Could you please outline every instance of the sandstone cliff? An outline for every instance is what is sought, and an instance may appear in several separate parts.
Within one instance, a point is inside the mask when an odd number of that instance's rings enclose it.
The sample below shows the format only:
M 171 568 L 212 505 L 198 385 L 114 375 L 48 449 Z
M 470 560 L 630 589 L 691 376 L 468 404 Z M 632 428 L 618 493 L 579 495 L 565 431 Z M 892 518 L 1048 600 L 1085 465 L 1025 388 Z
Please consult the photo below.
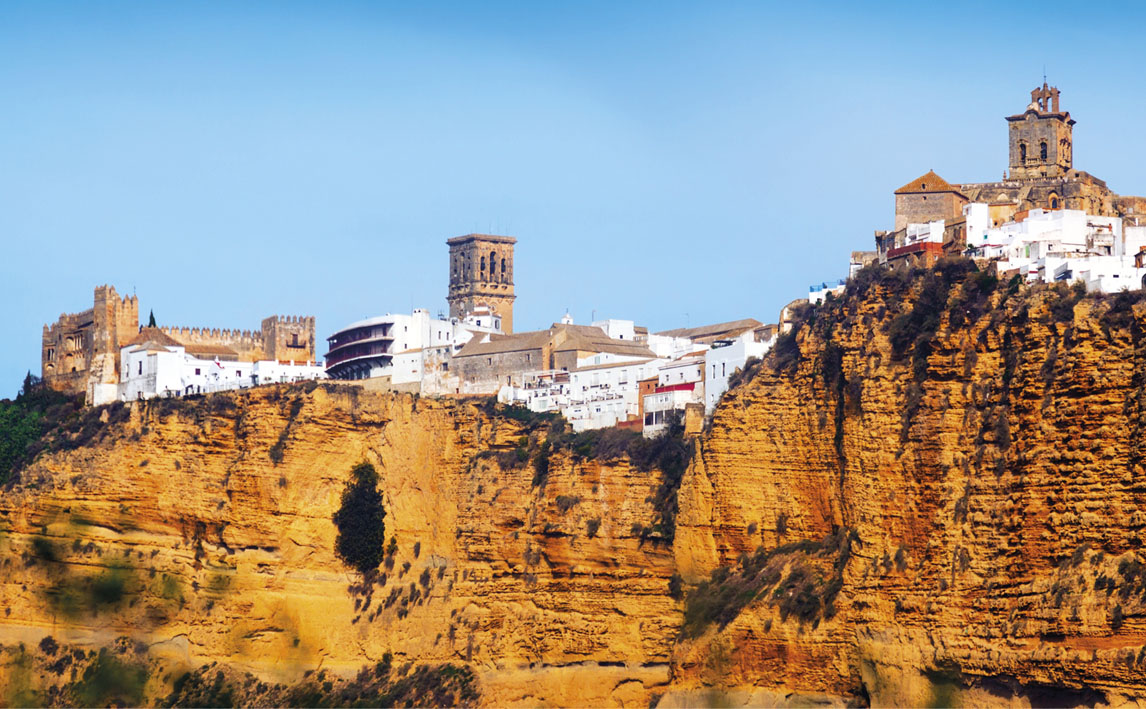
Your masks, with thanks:
M 844 296 L 813 311 L 747 383 L 726 395 L 682 487 L 675 552 L 678 566 L 690 581 L 705 583 L 690 597 L 685 636 L 673 653 L 676 697 L 723 690 L 730 700 L 774 701 L 794 692 L 883 705 L 1122 704 L 1146 696 L 1146 578 L 1142 548 L 1146 511 L 1143 424 L 1146 413 L 1146 309 L 1137 296 L 1087 297 L 1062 287 L 1032 290 L 975 273 L 963 261 L 914 279 L 868 271 Z
M 548 457 L 548 473 L 538 485 L 536 466 L 515 451 L 536 449 L 545 429 L 490 415 L 474 404 L 364 393 L 351 386 L 268 388 L 192 401 L 160 401 L 96 410 L 104 426 L 76 426 L 77 441 L 42 455 L 0 499 L 0 641 L 11 650 L 21 642 L 32 656 L 41 639 L 83 648 L 109 646 L 122 636 L 147 649 L 149 700 L 165 696 L 181 673 L 211 661 L 269 682 L 290 683 L 312 669 L 348 676 L 391 655 L 394 665 L 452 663 L 473 668 L 485 703 L 646 704 L 651 693 L 668 681 L 668 658 L 679 623 L 679 603 L 667 595 L 672 550 L 641 542 L 638 531 L 654 520 L 649 494 L 658 486 L 655 473 L 633 470 L 623 459 L 597 463 L 556 448 Z M 335 557 L 333 514 L 352 466 L 369 460 L 380 470 L 387 538 L 393 536 L 397 549 L 369 587 Z M 3 674 L 8 697 L 35 689 L 36 679 L 14 670 Z M 5 664 L 28 669 L 27 655 L 15 654 Z
M 297 703 L 371 689 L 392 698 L 424 682 L 440 693 L 420 696 L 447 703 L 662 706 L 706 704 L 1119 705 L 1146 696 L 1146 586 L 1143 425 L 1146 415 L 1146 306 L 1135 297 L 1089 298 L 1065 288 L 1025 289 L 956 263 L 914 278 L 866 270 L 842 297 L 815 309 L 724 397 L 680 484 L 620 455 L 596 455 L 553 439 L 547 421 L 508 417 L 476 402 L 369 394 L 349 386 L 286 387 L 95 410 L 59 437 L 0 499 L 0 699 L 63 703 L 85 693 L 109 667 L 138 678 L 137 701 L 157 702 L 179 687 L 186 702 L 226 696 L 246 703 Z M 376 466 L 396 551 L 368 584 L 335 557 L 333 516 L 350 469 L 364 460 Z

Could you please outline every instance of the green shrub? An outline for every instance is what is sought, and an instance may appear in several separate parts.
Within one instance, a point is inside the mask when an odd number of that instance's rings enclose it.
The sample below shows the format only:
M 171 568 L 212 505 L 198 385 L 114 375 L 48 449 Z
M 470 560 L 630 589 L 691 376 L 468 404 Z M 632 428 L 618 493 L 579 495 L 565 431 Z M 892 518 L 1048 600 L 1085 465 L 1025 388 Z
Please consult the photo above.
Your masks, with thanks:
M 738 565 L 721 567 L 714 571 L 710 579 L 700 584 L 687 595 L 681 636 L 695 638 L 702 634 L 709 625 L 715 623 L 723 627 L 736 618 L 745 607 L 759 599 L 779 608 L 782 621 L 792 617 L 800 622 L 816 626 L 822 618 L 832 618 L 835 613 L 834 602 L 843 585 L 843 572 L 851 556 L 852 545 L 860 542 L 855 532 L 842 529 L 820 541 L 802 540 L 767 550 L 761 547 L 753 555 L 744 555 Z
M 794 325 L 789 331 L 778 336 L 770 352 L 772 366 L 775 371 L 786 371 L 796 369 L 800 356 L 799 346 L 796 337 L 797 329 Z
M 384 557 L 384 523 L 385 511 L 382 504 L 382 497 L 377 488 L 378 475 L 373 465 L 362 462 L 351 471 L 351 479 L 347 482 L 341 497 L 341 505 L 332 518 L 338 530 L 335 546 L 337 555 L 348 565 L 367 575 L 377 569 Z
M 541 445 L 534 459 L 534 475 L 532 481 L 532 487 L 543 487 L 546 485 L 550 467 L 550 459 L 549 459 L 551 447 L 550 442 L 546 439 Z
M 743 367 L 738 368 L 729 376 L 727 390 L 729 391 L 751 380 L 758 370 L 762 362 L 760 358 L 753 356 L 747 359 Z
M 77 706 L 141 706 L 143 697 L 143 690 L 148 678 L 147 666 L 126 662 L 104 648 L 100 650 L 98 656 L 84 671 L 80 680 L 69 688 Z

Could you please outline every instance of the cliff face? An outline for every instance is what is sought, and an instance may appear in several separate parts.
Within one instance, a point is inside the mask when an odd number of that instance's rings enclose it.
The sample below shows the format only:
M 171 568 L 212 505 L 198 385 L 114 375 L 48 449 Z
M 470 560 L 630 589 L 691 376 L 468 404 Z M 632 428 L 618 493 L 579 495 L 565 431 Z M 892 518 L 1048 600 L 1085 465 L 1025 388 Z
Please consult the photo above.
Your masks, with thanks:
M 813 312 L 747 384 L 727 394 L 682 486 L 675 552 L 680 569 L 691 581 L 706 581 L 689 600 L 687 638 L 674 650 L 674 686 L 679 697 L 713 687 L 735 697 L 769 698 L 799 692 L 881 704 L 1117 703 L 1146 695 L 1146 578 L 1142 553 L 1146 475 L 1142 462 L 1146 383 L 1146 308 L 1133 297 L 1085 298 L 1064 288 L 1025 292 L 950 263 L 945 270 L 911 282 L 892 276 L 862 278 L 845 296 Z M 704 604 L 715 601 L 724 608 L 723 616 Z
M 724 398 L 676 493 L 623 456 L 592 460 L 575 446 L 555 444 L 547 458 L 545 422 L 511 420 L 469 402 L 371 394 L 346 386 L 267 388 L 232 395 L 104 408 L 49 448 L 0 499 L 0 701 L 101 701 L 93 682 L 131 663 L 142 669 L 128 704 L 165 697 L 180 680 L 184 697 L 216 697 L 215 667 L 273 705 L 314 698 L 261 689 L 262 682 L 291 684 L 313 671 L 327 695 L 376 676 L 396 678 L 405 693 L 425 681 L 441 690 L 444 703 L 472 701 L 459 667 L 473 670 L 482 704 L 580 705 L 849 703 L 969 705 L 1120 704 L 1146 695 L 1143 425 L 1146 414 L 1146 305 L 1131 297 L 1084 298 L 1064 288 L 1025 291 L 951 263 L 931 275 L 861 274 L 845 296 L 814 311 Z M 369 584 L 335 557 L 333 516 L 352 468 L 363 460 L 375 465 L 396 550 Z M 668 528 L 672 498 L 679 504 L 674 544 L 661 547 L 642 537 Z M 674 600 L 675 573 L 684 577 L 684 602 Z M 100 647 L 117 648 L 115 656 L 89 654 Z
M 641 704 L 668 679 L 668 658 L 679 623 L 679 604 L 667 595 L 672 550 L 639 543 L 632 530 L 651 523 L 656 474 L 635 471 L 624 462 L 577 461 L 564 449 L 551 454 L 544 484 L 535 486 L 536 467 L 514 451 L 543 434 L 465 403 L 363 393 L 349 386 L 261 389 L 197 401 L 165 401 L 104 410 L 105 426 L 81 429 L 76 449 L 43 455 L 22 476 L 21 483 L 0 497 L 0 641 L 10 649 L 22 641 L 32 656 L 41 639 L 92 649 L 130 638 L 151 664 L 146 697 L 163 697 L 181 672 L 209 662 L 287 684 L 316 668 L 347 676 L 392 654 L 393 665 L 453 663 L 474 668 L 484 703 Z M 335 557 L 333 515 L 354 464 L 371 461 L 380 473 L 387 539 L 393 536 L 398 547 L 369 586 Z M 33 685 L 26 655 L 7 657 L 0 687 L 9 699 Z

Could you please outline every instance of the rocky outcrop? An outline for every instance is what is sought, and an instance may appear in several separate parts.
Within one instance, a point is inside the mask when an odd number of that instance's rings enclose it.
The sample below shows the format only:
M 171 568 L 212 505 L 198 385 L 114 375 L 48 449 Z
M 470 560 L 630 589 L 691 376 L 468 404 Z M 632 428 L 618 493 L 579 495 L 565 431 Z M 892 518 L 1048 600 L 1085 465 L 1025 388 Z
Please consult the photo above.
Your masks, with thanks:
M 674 692 L 678 697 L 723 690 L 734 702 L 749 696 L 832 695 L 840 702 L 904 705 L 1125 703 L 1146 696 L 1146 577 L 1142 552 L 1146 474 L 1142 464 L 1146 309 L 1136 296 L 1086 297 L 1065 288 L 1026 289 L 973 271 L 964 261 L 912 278 L 868 271 L 843 297 L 812 312 L 748 383 L 726 395 L 682 487 L 675 553 L 681 572 L 701 585 L 689 599 L 687 638 L 674 650 Z M 722 614 L 705 605 L 729 597 L 743 599 Z
M 371 393 L 349 386 L 274 387 L 201 399 L 113 405 L 76 418 L 0 498 L 0 701 L 26 703 L 103 696 L 89 685 L 102 661 L 136 674 L 128 699 L 153 702 L 176 691 L 187 701 L 292 702 L 313 692 L 449 703 L 660 706 L 792 704 L 966 705 L 1127 704 L 1146 695 L 1146 582 L 1143 439 L 1146 410 L 1146 305 L 1135 296 L 1089 297 L 1067 289 L 1000 284 L 963 261 L 911 276 L 867 269 L 840 298 L 808 311 L 763 363 L 754 364 L 719 405 L 676 492 L 677 477 L 648 471 L 649 452 L 631 459 L 612 441 L 569 443 L 542 418 L 493 411 L 481 402 Z M 334 515 L 352 468 L 363 461 L 376 466 L 394 548 L 376 575 L 364 579 L 336 557 Z
M 350 676 L 390 655 L 395 666 L 451 663 L 473 668 L 484 703 L 643 704 L 668 680 L 668 658 L 679 623 L 679 604 L 666 593 L 673 562 L 670 549 L 642 542 L 637 531 L 655 518 L 649 500 L 657 474 L 633 470 L 625 461 L 581 461 L 567 449 L 554 448 L 546 459 L 546 475 L 539 479 L 535 456 L 547 428 L 491 415 L 473 403 L 369 393 L 347 386 L 269 387 L 193 400 L 156 401 L 103 409 L 104 427 L 81 426 L 23 472 L 20 484 L 0 495 L 0 642 L 34 651 L 44 637 L 78 647 L 103 648 L 122 636 L 144 646 L 160 680 L 148 683 L 148 697 L 164 696 L 181 673 L 212 661 L 270 682 L 292 683 L 312 669 Z M 384 500 L 386 534 L 397 548 L 368 584 L 335 556 L 333 516 L 351 469 L 362 460 L 376 465 Z

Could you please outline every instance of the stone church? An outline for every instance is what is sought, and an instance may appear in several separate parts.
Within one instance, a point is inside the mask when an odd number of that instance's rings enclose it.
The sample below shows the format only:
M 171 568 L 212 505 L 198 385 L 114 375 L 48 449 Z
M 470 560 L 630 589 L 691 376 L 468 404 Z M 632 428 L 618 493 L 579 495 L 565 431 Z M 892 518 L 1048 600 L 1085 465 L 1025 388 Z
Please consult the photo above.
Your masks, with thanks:
M 1101 179 L 1073 167 L 1073 127 L 1076 121 L 1060 107 L 1060 90 L 1045 84 L 1032 90 L 1030 102 L 1022 113 L 1005 117 L 1008 124 L 1009 167 L 1001 181 L 976 183 L 949 183 L 931 170 L 895 191 L 895 223 L 893 231 L 876 231 L 877 248 L 885 251 L 907 225 L 945 220 L 944 253 L 960 253 L 966 245 L 963 206 L 972 202 L 987 203 L 992 226 L 1013 220 L 1016 215 L 1033 208 L 1080 210 L 1092 215 L 1122 217 L 1130 225 L 1146 224 L 1146 198 L 1116 195 Z

